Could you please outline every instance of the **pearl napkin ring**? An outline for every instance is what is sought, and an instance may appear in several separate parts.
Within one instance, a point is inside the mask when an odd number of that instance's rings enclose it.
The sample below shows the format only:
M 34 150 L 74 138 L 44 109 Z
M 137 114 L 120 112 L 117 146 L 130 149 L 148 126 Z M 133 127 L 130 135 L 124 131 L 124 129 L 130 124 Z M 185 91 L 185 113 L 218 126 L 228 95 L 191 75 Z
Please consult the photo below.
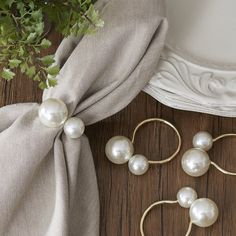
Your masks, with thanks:
M 197 194 L 195 190 L 189 187 L 183 187 L 178 191 L 177 196 L 177 200 L 169 200 L 159 201 L 154 203 L 147 208 L 143 214 L 140 223 L 140 231 L 142 236 L 145 236 L 144 231 L 144 222 L 146 217 L 151 210 L 155 207 L 162 204 L 174 204 L 178 203 L 181 207 L 185 208 L 189 208 L 190 221 L 188 229 L 185 235 L 185 236 L 189 236 L 192 228 L 193 223 L 194 224 L 200 227 L 208 227 L 214 224 L 216 221 L 218 217 L 219 211 L 217 206 L 215 202 L 208 198 L 201 198 L 197 199 Z
M 220 171 L 225 174 L 230 175 L 236 175 L 236 173 L 230 172 L 223 169 L 214 162 L 210 160 L 209 156 L 207 152 L 212 147 L 214 142 L 220 139 L 227 137 L 236 137 L 236 134 L 231 133 L 229 134 L 224 134 L 217 137 L 213 139 L 211 135 L 208 132 L 202 131 L 196 134 L 193 139 L 193 144 L 194 148 L 192 148 L 185 152 L 182 158 L 182 167 L 185 172 L 189 175 L 195 177 L 201 176 L 205 174 L 208 170 L 211 164 Z
M 149 164 L 163 164 L 168 162 L 172 160 L 178 153 L 180 149 L 181 145 L 181 137 L 178 131 L 175 127 L 174 125 L 167 121 L 159 118 L 151 118 L 145 120 L 138 124 L 134 131 L 132 136 L 132 140 L 128 139 L 127 137 L 121 136 L 115 136 L 110 139 L 107 143 L 105 148 L 105 152 L 108 159 L 112 162 L 116 164 L 123 164 L 127 162 L 128 162 L 128 166 L 131 173 L 135 175 L 142 175 L 147 172 L 148 168 L 149 168 Z M 154 122 L 154 121 L 163 123 L 167 125 L 172 128 L 175 132 L 178 138 L 178 146 L 175 152 L 169 157 L 163 160 L 159 161 L 152 161 L 147 159 L 144 155 L 138 154 L 132 155 L 134 154 L 134 150 L 133 143 L 134 145 L 135 136 L 139 128 L 145 124 L 150 122 Z
M 59 99 L 54 98 L 50 98 L 44 101 L 43 101 L 39 108 L 38 113 L 39 118 L 41 122 L 41 123 L 50 128 L 58 128 L 63 126 L 64 124 L 64 131 L 65 133 L 68 137 L 73 139 L 81 137 L 84 132 L 85 128 L 84 122 L 79 118 L 78 117 L 74 117 L 68 118 L 68 111 L 67 107 L 65 103 Z

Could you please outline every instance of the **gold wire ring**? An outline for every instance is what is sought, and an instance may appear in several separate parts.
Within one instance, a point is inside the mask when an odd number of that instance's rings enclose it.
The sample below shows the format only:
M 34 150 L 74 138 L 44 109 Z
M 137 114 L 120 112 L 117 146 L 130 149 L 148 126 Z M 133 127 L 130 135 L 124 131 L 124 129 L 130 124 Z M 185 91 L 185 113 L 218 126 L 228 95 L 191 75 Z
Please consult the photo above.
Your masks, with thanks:
M 236 173 L 235 172 L 231 172 L 226 170 L 222 168 L 217 164 L 215 162 L 211 161 L 211 165 L 212 165 L 221 172 L 227 175 L 229 175 L 236 176 Z M 229 133 L 227 134 L 223 134 L 213 139 L 213 143 L 223 138 L 228 137 L 236 137 L 236 134 L 234 133 Z
M 148 214 L 153 208 L 162 204 L 175 204 L 179 202 L 176 200 L 172 201 L 174 200 L 170 201 L 172 200 L 163 200 L 165 201 L 161 201 L 155 202 L 148 207 L 144 212 L 141 218 L 140 223 L 140 230 L 141 236 L 145 236 L 144 231 L 144 222 Z
M 140 230 L 141 236 L 145 236 L 144 231 L 144 222 L 148 214 L 154 207 L 164 204 L 174 204 L 178 203 L 178 200 L 165 200 L 161 201 L 155 202 L 148 207 L 144 212 L 141 218 L 140 223 Z M 186 232 L 185 236 L 189 236 L 192 228 L 192 223 L 194 222 L 190 221 L 187 232 Z
M 172 128 L 175 132 L 178 138 L 178 146 L 175 152 L 169 157 L 163 160 L 157 161 L 152 161 L 148 160 L 148 163 L 151 164 L 162 164 L 166 163 L 170 161 L 177 155 L 180 150 L 182 141 L 181 138 L 181 137 L 177 129 L 174 125 L 167 121 L 163 119 L 157 118 L 149 118 L 151 119 L 147 119 L 139 123 L 136 127 L 133 133 L 131 142 L 134 144 L 135 137 L 137 132 L 140 127 L 147 123 L 155 121 L 163 123 L 167 125 Z

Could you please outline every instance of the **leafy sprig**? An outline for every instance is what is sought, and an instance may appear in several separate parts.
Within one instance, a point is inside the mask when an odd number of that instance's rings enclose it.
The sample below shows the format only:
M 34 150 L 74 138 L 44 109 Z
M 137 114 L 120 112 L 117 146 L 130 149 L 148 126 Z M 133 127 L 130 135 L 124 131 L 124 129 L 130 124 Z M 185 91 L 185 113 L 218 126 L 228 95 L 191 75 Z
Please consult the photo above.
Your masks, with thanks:
M 57 31 L 66 37 L 71 35 L 78 36 L 85 34 L 95 33 L 98 28 L 103 27 L 103 22 L 99 17 L 98 11 L 95 10 L 94 5 L 94 1 L 88 0 L 72 0 L 68 1 L 46 0 L 47 1 L 35 0 L 6 0 L 4 1 L 0 1 L 0 64 L 3 68 L 0 75 L 3 79 L 12 80 L 15 76 L 15 69 L 20 69 L 21 73 L 39 83 L 39 87 L 43 89 L 57 85 L 56 77 L 59 72 L 59 66 L 55 64 L 54 55 L 41 56 L 41 52 L 51 46 L 51 41 L 46 39 L 47 31 L 45 24 L 45 16 L 55 25 Z

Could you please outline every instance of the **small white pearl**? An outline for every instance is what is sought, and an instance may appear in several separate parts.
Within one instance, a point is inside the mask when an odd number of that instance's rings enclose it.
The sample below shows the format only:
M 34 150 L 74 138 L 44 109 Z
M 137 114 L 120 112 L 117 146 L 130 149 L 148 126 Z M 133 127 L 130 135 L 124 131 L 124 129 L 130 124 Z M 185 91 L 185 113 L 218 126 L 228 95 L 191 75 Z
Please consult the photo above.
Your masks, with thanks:
M 210 133 L 203 131 L 199 132 L 193 137 L 193 145 L 195 148 L 199 148 L 204 150 L 206 151 L 210 150 L 213 144 L 213 139 Z
M 71 117 L 73 118 L 70 118 L 65 122 L 64 129 L 65 134 L 69 137 L 75 139 L 81 137 L 84 132 L 85 128 L 84 122 L 79 118 L 75 117 Z
M 130 172 L 134 174 L 135 175 L 142 175 L 147 172 L 148 168 L 149 168 L 149 164 L 147 158 L 144 156 L 139 154 L 135 154 L 137 155 L 132 156 L 129 161 L 128 164 L 128 165 Z
M 60 127 L 66 120 L 68 116 L 68 110 L 64 102 L 58 99 L 53 98 L 49 98 L 42 103 L 39 108 L 38 113 L 40 121 L 46 126 L 52 128 Z
M 183 170 L 189 175 L 195 177 L 201 176 L 207 172 L 210 166 L 211 161 L 210 160 L 208 154 L 203 150 L 195 148 L 193 148 L 185 152 L 182 158 L 182 162 L 181 162 Z
M 105 148 L 105 152 L 108 159 L 112 162 L 116 164 L 123 164 L 127 162 L 131 157 L 133 155 L 134 149 L 132 142 L 127 138 L 123 136 L 114 136 L 108 141 Z
M 197 194 L 195 190 L 193 188 L 189 187 L 184 187 L 180 189 L 177 194 L 177 198 L 178 202 L 180 205 L 181 206 L 185 208 L 189 208 L 193 202 L 197 199 Z
M 218 217 L 218 215 L 219 213 L 218 208 L 214 201 L 211 200 L 207 198 L 200 198 L 193 202 L 193 204 L 191 205 L 189 213 L 190 213 L 190 216 L 192 223 L 198 226 L 203 227 L 208 227 L 215 223 Z

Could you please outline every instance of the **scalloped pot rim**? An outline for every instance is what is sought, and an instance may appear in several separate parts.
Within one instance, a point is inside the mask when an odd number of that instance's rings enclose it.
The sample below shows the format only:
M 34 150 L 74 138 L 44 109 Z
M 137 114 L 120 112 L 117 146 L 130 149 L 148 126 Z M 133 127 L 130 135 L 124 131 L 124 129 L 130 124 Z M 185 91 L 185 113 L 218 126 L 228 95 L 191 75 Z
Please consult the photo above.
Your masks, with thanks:
M 185 59 L 178 55 L 166 46 L 162 53 L 157 71 L 157 72 L 151 79 L 149 83 L 144 89 L 144 91 L 152 96 L 159 101 L 169 106 L 177 109 L 201 112 L 228 117 L 236 117 L 236 71 L 210 68 L 196 64 Z

